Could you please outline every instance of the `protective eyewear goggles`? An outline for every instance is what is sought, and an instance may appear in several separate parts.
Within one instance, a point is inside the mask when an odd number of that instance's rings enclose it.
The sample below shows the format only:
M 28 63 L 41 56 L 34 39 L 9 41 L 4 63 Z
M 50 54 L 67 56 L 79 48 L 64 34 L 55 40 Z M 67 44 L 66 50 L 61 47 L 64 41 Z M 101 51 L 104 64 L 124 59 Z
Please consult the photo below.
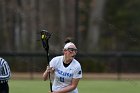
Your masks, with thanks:
M 67 50 L 71 52 L 75 51 L 73 52 L 75 52 L 79 51 L 77 49 L 73 48 L 68 48 Z

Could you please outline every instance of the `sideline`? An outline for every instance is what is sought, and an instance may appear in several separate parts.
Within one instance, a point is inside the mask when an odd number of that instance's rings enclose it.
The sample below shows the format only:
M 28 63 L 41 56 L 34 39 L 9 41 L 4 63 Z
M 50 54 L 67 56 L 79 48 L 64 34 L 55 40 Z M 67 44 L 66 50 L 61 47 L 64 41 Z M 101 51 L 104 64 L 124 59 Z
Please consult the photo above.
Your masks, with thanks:
M 94 79 L 92 80 L 101 79 L 109 79 L 107 80 L 116 79 L 117 81 L 118 77 L 117 73 L 83 73 L 83 78 L 81 79 L 92 79 L 90 80 Z M 37 79 L 43 79 L 42 76 L 43 73 L 38 73 L 34 72 L 30 73 L 25 73 L 13 72 L 11 76 L 11 79 L 32 79 L 30 80 Z M 133 73 L 125 74 L 127 73 L 124 73 L 120 74 L 120 79 L 129 79 L 140 80 L 140 73 L 135 74 Z

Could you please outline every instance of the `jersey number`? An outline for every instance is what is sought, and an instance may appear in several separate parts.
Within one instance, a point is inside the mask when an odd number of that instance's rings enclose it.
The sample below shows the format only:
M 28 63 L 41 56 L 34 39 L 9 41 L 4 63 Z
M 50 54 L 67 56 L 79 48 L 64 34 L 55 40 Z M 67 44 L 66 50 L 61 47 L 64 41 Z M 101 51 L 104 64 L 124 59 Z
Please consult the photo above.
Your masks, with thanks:
M 60 81 L 63 82 L 64 82 L 64 77 L 60 77 Z

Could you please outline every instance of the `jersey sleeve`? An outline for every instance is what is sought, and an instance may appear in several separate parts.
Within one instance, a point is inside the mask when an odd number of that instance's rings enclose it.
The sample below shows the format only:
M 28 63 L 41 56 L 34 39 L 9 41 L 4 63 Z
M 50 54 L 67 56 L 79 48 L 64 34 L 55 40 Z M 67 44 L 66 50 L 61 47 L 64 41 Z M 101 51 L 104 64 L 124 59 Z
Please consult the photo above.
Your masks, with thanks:
M 55 65 L 55 60 L 57 59 L 53 58 L 50 62 L 49 64 L 51 68 L 52 66 L 54 69 Z
M 75 69 L 74 73 L 73 78 L 82 78 L 82 71 L 81 66 L 79 66 Z
M 60 57 L 54 57 L 50 62 L 49 64 L 51 68 L 52 66 L 55 70 L 56 69 L 59 63 Z
M 7 62 L 3 59 L 1 59 L 2 63 L 1 61 L 2 64 L 0 65 L 2 65 L 1 69 L 0 69 L 2 73 L 0 75 L 0 80 L 8 80 L 10 78 L 11 74 L 9 66 Z

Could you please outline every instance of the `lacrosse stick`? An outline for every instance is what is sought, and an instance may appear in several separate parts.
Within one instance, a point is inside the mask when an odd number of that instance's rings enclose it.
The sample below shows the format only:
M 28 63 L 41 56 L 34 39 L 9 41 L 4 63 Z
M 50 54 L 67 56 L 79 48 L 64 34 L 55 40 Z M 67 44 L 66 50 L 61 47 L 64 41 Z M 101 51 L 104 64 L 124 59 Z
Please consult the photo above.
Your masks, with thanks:
M 47 54 L 47 60 L 49 66 L 49 60 L 50 62 L 49 57 L 49 40 L 51 36 L 51 34 L 46 30 L 41 30 L 40 35 L 41 33 L 41 38 L 43 47 L 45 50 Z M 48 75 L 48 76 L 50 83 L 50 90 L 52 93 L 52 82 L 50 76 L 50 71 Z

